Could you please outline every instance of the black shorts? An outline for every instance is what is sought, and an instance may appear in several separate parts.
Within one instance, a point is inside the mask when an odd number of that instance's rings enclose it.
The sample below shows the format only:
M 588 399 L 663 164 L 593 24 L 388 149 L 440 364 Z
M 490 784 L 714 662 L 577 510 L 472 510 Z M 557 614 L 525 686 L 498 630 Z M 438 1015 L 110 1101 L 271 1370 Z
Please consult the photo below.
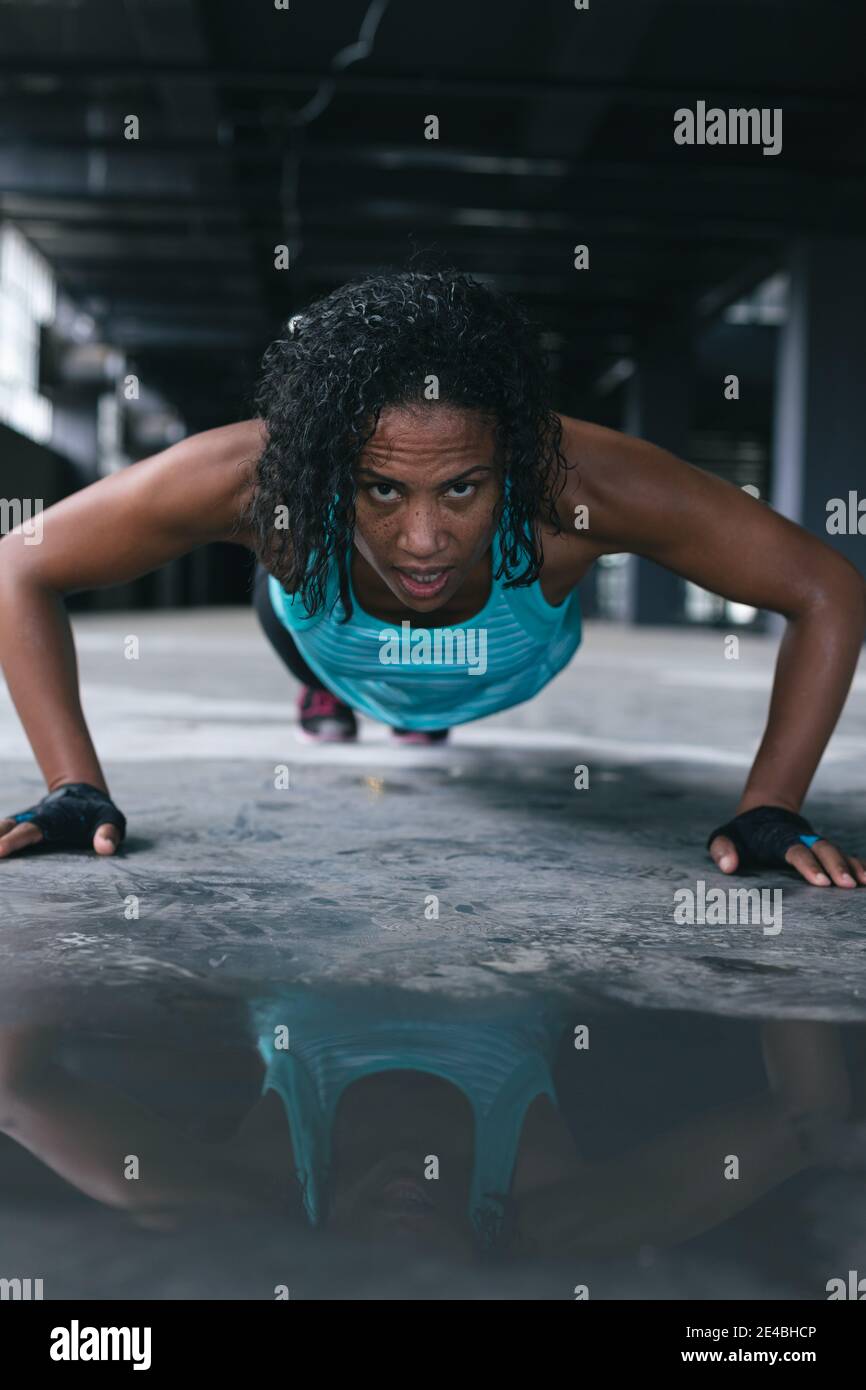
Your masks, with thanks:
M 268 571 L 257 561 L 255 572 L 253 594 L 253 605 L 261 625 L 269 642 L 283 663 L 301 683 L 312 688 L 322 690 L 327 688 L 306 664 L 289 632 L 278 619 L 272 605 L 268 590 Z

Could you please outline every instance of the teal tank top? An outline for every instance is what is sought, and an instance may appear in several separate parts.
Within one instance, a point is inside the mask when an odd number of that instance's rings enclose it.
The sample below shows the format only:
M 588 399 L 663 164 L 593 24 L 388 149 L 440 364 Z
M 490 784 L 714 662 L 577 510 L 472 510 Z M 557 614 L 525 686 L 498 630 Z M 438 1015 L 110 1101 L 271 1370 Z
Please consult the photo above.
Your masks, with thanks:
M 500 1231 L 526 1113 L 532 1101 L 542 1093 L 557 1104 L 551 1068 L 564 1023 L 541 1001 L 492 1009 L 472 1020 L 443 1002 L 413 1001 L 411 1017 L 382 1011 L 381 1005 L 289 989 L 274 998 L 254 1000 L 250 1007 L 258 1051 L 267 1068 L 261 1092 L 275 1091 L 283 1102 L 291 1134 L 305 1211 L 311 1224 L 319 1225 L 325 1216 L 331 1161 L 331 1133 L 340 1096 L 349 1084 L 376 1073 L 394 1070 L 413 1070 L 436 1075 L 456 1085 L 469 1100 L 475 1118 L 474 1159 L 467 1217 L 480 1245 L 495 1243 Z M 288 1029 L 288 1048 L 275 1047 L 275 1029 Z
M 351 586 L 351 541 L 347 560 L 353 613 L 346 624 L 335 563 L 327 576 L 325 607 L 312 617 L 298 595 L 288 595 L 274 576 L 269 576 L 269 596 L 278 620 L 288 629 L 306 663 L 332 693 L 354 709 L 390 725 L 424 731 L 472 721 L 530 699 L 567 665 L 582 640 L 581 606 L 576 588 L 561 605 L 549 605 L 537 580 L 530 586 L 504 589 L 502 580 L 494 578 L 487 602 L 474 618 L 442 628 L 413 628 L 408 618 L 397 627 L 365 613 Z M 499 567 L 501 550 L 499 530 L 492 541 L 493 575 Z

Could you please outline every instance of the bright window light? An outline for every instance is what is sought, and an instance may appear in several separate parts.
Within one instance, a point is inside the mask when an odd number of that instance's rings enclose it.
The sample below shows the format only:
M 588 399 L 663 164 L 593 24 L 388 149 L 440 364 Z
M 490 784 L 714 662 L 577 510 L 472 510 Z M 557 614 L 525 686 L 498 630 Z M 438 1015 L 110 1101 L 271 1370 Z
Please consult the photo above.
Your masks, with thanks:
M 52 432 L 52 404 L 38 392 L 40 326 L 53 321 L 56 307 L 56 287 L 54 277 L 47 263 L 13 225 L 7 223 L 0 226 L 0 420 L 19 432 L 39 442 L 48 442 Z

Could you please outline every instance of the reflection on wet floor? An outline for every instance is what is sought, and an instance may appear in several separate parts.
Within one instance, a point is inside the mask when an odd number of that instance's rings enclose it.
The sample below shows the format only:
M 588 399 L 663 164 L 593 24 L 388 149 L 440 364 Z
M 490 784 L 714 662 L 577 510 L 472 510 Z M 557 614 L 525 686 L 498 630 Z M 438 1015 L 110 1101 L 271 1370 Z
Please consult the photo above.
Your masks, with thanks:
M 273 985 L 239 995 L 172 991 L 125 1019 L 119 993 L 96 995 L 0 1027 L 0 1179 L 3 1236 L 0 1261 L 2 1295 L 53 1298 L 789 1298 L 822 1299 L 866 1275 L 866 1027 L 802 1020 L 748 1021 L 622 1008 L 564 995 L 454 1001 L 398 991 Z

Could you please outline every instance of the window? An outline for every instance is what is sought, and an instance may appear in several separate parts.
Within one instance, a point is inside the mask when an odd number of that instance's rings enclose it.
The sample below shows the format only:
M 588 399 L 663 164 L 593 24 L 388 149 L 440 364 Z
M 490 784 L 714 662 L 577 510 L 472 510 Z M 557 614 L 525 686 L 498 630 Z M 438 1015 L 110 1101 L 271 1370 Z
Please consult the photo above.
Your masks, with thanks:
M 52 407 L 50 402 L 38 392 L 40 327 L 53 320 L 56 301 L 55 280 L 45 260 L 29 244 L 15 227 L 7 223 L 0 226 L 0 420 L 38 442 L 46 442 L 52 435 Z

